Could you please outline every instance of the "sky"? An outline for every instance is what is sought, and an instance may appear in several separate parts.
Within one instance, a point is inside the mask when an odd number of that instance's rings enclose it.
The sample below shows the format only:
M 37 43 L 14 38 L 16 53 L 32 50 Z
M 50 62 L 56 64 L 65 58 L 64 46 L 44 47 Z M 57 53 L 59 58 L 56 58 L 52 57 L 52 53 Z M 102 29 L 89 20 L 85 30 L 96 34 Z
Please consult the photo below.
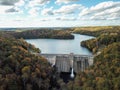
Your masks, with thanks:
M 120 0 L 0 0 L 0 28 L 13 27 L 71 27 L 90 26 L 101 26 L 116 25 L 120 25 Z

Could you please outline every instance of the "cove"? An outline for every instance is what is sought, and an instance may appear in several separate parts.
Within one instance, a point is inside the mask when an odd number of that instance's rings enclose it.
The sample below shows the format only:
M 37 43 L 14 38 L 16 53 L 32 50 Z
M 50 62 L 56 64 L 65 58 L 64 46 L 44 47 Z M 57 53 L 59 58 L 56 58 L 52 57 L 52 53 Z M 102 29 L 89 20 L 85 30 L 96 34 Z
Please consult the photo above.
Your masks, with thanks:
M 78 34 L 73 34 L 75 38 L 74 39 L 66 40 L 61 39 L 63 40 L 57 39 L 26 39 L 27 42 L 34 45 L 35 46 L 41 50 L 41 53 L 58 54 L 69 54 L 71 53 L 85 55 L 92 55 L 92 54 L 89 50 L 85 48 L 80 46 L 80 42 L 86 40 L 94 38 L 93 36 L 84 35 Z

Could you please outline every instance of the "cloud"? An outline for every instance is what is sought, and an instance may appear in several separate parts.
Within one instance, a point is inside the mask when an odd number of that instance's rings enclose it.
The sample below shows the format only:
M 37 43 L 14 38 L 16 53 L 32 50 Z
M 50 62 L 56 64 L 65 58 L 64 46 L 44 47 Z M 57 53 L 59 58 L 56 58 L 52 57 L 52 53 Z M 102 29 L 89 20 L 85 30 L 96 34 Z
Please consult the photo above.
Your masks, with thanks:
M 13 7 L 11 6 L 0 6 L 0 14 L 5 14 L 6 12 L 5 11 Z
M 17 6 L 22 6 L 26 3 L 25 2 L 24 0 L 19 0 L 19 2 L 15 3 L 15 6 L 19 7 Z
M 67 3 L 79 1 L 80 0 L 58 0 L 54 3 L 60 4 L 63 3 L 67 4 Z
M 57 17 L 56 20 L 67 21 L 75 21 L 77 19 L 74 17 L 66 17 L 62 16 L 64 17 Z
M 35 17 L 39 14 L 39 8 L 35 8 L 35 7 L 31 9 L 30 9 L 28 13 L 32 16 Z
M 46 8 L 41 11 L 41 14 L 44 15 L 53 15 L 54 14 L 53 11 L 53 7 L 49 8 Z
M 24 0 L 0 0 L 0 14 L 7 14 L 8 15 L 10 13 L 19 13 L 23 11 L 21 10 L 20 10 L 19 6 L 21 6 L 25 3 Z
M 8 9 L 4 12 L 9 13 L 19 12 L 20 11 L 14 8 L 9 8 L 11 9 Z
M 110 1 L 106 2 L 103 2 L 95 6 L 89 7 L 91 8 L 86 8 L 81 11 L 79 15 L 81 16 L 79 17 L 83 17 L 88 16 L 89 19 L 96 20 L 104 20 L 109 19 L 114 17 L 114 19 L 117 18 L 118 20 L 119 16 L 120 15 L 118 15 L 120 11 L 120 2 L 117 2 Z
M 29 3 L 29 7 L 31 7 L 43 5 L 50 2 L 50 0 L 31 0 Z
M 72 14 L 76 12 L 78 10 L 82 8 L 83 8 L 83 6 L 78 4 L 73 4 L 71 5 L 67 5 L 63 6 L 59 9 L 58 10 L 54 10 L 54 13 L 57 14 Z
M 47 21 L 50 21 L 54 19 L 48 18 L 43 18 L 41 19 L 39 20 L 41 21 L 45 21 L 43 22 Z
M 62 15 L 60 14 L 64 15 L 73 14 L 77 12 L 81 9 L 83 8 L 83 6 L 79 4 L 73 4 L 71 5 L 65 5 L 58 9 L 55 9 L 54 11 L 53 7 L 49 8 L 45 8 L 41 11 L 41 15 Z
M 16 3 L 20 1 L 19 0 L 0 0 L 0 5 L 11 6 L 12 6 Z

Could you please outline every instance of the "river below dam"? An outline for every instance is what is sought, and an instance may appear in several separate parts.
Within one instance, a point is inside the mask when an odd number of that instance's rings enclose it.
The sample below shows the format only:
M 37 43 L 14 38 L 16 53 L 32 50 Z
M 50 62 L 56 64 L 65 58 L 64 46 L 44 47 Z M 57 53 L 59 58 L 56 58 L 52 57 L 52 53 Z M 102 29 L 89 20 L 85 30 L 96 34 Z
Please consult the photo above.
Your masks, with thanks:
M 89 50 L 85 48 L 80 46 L 80 42 L 86 40 L 93 38 L 94 38 L 93 36 L 83 35 L 77 34 L 73 34 L 75 38 L 73 39 L 67 40 L 61 39 L 63 40 L 57 39 L 26 39 L 27 42 L 34 45 L 35 46 L 41 50 L 41 53 L 57 54 L 69 54 L 71 53 L 85 55 L 92 55 L 92 54 Z

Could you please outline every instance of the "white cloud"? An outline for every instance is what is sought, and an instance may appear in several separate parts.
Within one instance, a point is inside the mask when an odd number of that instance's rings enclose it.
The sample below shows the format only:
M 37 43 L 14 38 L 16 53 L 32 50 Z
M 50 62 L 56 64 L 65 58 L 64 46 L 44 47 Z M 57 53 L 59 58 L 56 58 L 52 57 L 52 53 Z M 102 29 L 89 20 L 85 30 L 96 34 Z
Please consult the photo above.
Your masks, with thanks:
M 20 1 L 18 0 L 0 0 L 0 3 L 1 5 L 12 6 L 16 3 Z
M 109 1 L 107 2 L 103 2 L 97 5 L 90 8 L 91 11 L 98 11 L 96 12 L 101 11 L 108 9 L 113 8 L 117 6 L 120 6 L 120 2 L 117 2 Z
M 31 7 L 43 5 L 50 2 L 50 0 L 31 0 L 29 3 L 29 7 Z
M 9 13 L 19 12 L 20 11 L 14 8 L 9 8 L 11 9 L 8 9 L 4 12 Z
M 54 3 L 60 4 L 63 3 L 67 4 L 67 3 L 79 1 L 80 0 L 58 0 Z
M 15 6 L 22 6 L 26 3 L 25 2 L 24 0 L 19 0 L 19 2 L 15 3 Z
M 120 1 L 118 2 L 109 1 L 107 2 L 103 2 L 94 6 L 87 8 L 89 7 L 85 7 L 79 4 L 76 2 L 80 0 L 0 0 L 0 21 L 3 20 L 0 23 L 0 27 L 9 26 L 14 26 L 12 27 L 19 26 L 66 26 L 85 25 L 120 25 Z M 52 4 L 56 1 L 57 4 L 61 4 L 60 6 L 54 5 Z M 77 4 L 73 4 L 74 1 Z M 50 7 L 50 5 L 53 5 L 53 7 Z M 16 18 L 18 16 L 21 18 Z M 78 15 L 79 13 L 80 17 Z M 48 3 L 51 2 L 50 4 Z M 20 13 L 23 12 L 22 14 Z M 2 18 L 3 17 L 5 18 Z M 7 22 L 9 23 L 6 23 Z
M 46 8 L 41 11 L 41 14 L 44 15 L 53 15 L 53 7 L 49 8 Z
M 24 4 L 24 1 L 22 0 L 0 0 L 0 14 L 5 14 L 3 15 L 7 14 L 16 13 L 20 13 L 24 11 L 21 10 L 19 10 L 21 9 L 17 7 Z
M 44 18 L 39 21 L 48 21 L 52 20 L 48 18 Z
M 118 7 L 120 6 L 120 2 L 117 2 L 109 1 L 107 2 L 103 2 L 95 6 L 90 7 L 92 8 L 87 8 L 83 10 L 80 14 L 81 16 L 91 14 L 93 13 L 105 11 L 105 10 Z
M 94 15 L 98 16 L 103 15 L 101 16 L 105 15 L 109 15 L 114 13 L 118 13 L 118 15 L 120 11 L 120 7 L 114 7 L 116 8 L 107 9 L 102 12 L 97 13 Z
M 39 8 L 33 8 L 31 9 L 30 9 L 28 13 L 32 16 L 35 17 L 39 14 Z
M 53 7 L 48 8 L 44 8 L 41 12 L 42 15 L 60 15 L 63 14 L 61 15 L 73 14 L 77 12 L 79 12 L 80 9 L 84 8 L 82 5 L 78 4 L 73 4 L 71 5 L 65 5 L 58 9 L 54 10 Z
M 80 9 L 84 8 L 83 7 L 82 5 L 78 4 L 73 4 L 71 5 L 67 5 L 63 6 L 59 9 L 58 10 L 54 10 L 54 13 L 57 14 L 72 14 L 79 10 Z
M 74 17 L 68 17 L 62 16 L 64 17 L 57 17 L 56 20 L 67 21 L 75 21 L 77 19 Z
M 114 20 L 116 17 L 118 20 L 119 16 L 118 14 L 120 13 L 120 2 L 117 2 L 109 1 L 107 2 L 103 2 L 95 6 L 89 7 L 91 8 L 86 8 L 81 11 L 79 15 L 81 16 L 79 17 L 84 17 L 88 16 L 88 19 L 97 20 L 104 20 L 112 18 L 112 20 L 114 16 Z
M 6 12 L 5 11 L 13 7 L 11 6 L 0 6 L 0 14 L 5 14 Z

